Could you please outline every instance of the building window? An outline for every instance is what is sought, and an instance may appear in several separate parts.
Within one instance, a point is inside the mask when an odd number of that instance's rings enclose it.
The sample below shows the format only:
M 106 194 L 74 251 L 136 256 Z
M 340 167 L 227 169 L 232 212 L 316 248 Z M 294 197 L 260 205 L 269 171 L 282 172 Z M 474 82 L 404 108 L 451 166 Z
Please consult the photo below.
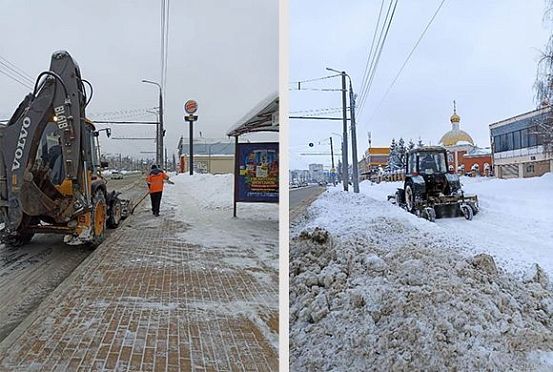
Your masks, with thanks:
M 507 134 L 508 150 L 512 150 L 514 149 L 514 145 L 513 132 L 511 132 Z
M 521 148 L 521 131 L 517 131 L 513 133 L 513 142 L 514 146 L 513 149 L 516 150 Z
M 496 136 L 496 141 L 495 139 L 496 144 L 496 148 L 497 152 L 507 151 L 507 147 L 506 134 L 504 134 Z
M 533 164 L 531 165 L 527 165 L 526 170 L 527 173 L 534 173 L 534 166 Z
M 525 129 L 521 130 L 521 148 L 525 148 L 528 147 L 528 129 Z

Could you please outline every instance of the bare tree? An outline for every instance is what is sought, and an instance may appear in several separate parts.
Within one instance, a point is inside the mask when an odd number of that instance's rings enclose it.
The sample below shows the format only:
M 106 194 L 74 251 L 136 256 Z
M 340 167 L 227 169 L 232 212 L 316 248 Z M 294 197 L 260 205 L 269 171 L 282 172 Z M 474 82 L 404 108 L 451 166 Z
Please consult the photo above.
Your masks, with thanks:
M 553 33 L 549 38 L 538 62 L 536 80 L 534 84 L 535 98 L 538 108 L 551 107 L 553 103 Z M 533 125 L 528 131 L 530 135 L 537 135 L 537 143 L 541 143 L 546 154 L 553 154 L 553 110 L 548 110 L 542 120 L 534 120 Z M 546 0 L 546 7 L 544 15 L 544 22 L 546 26 L 553 30 L 553 0 Z

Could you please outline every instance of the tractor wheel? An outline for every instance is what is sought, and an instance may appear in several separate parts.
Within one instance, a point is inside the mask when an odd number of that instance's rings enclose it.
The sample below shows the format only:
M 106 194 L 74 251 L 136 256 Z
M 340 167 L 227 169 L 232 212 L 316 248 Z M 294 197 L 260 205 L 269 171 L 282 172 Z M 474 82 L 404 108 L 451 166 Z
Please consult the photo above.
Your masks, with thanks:
M 471 206 L 467 204 L 462 204 L 460 207 L 465 219 L 470 220 L 472 220 L 474 214 Z
M 105 233 L 107 221 L 107 208 L 106 199 L 103 190 L 97 190 L 93 198 L 92 221 L 92 231 L 93 237 L 90 243 L 90 247 L 94 248 L 101 244 L 105 239 Z
M 117 228 L 119 225 L 121 221 L 122 207 L 121 201 L 117 198 L 115 198 L 111 207 L 108 219 L 107 224 L 109 228 Z
M 397 189 L 395 196 L 395 203 L 397 206 L 401 206 L 403 203 L 402 197 L 402 193 L 398 190 Z
M 435 222 L 436 218 L 436 213 L 434 209 L 435 208 L 428 207 L 424 209 L 424 218 L 431 222 Z
M 405 203 L 407 211 L 414 213 L 415 209 L 415 195 L 412 183 L 408 183 L 405 187 Z

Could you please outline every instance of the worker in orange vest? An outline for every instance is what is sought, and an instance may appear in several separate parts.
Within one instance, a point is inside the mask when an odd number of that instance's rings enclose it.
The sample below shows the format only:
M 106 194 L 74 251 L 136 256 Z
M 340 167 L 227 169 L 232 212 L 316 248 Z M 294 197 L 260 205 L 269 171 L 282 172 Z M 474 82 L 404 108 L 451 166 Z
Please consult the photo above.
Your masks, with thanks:
M 165 180 L 169 180 L 168 176 L 154 164 L 151 167 L 150 173 L 147 177 L 147 182 L 150 194 L 152 209 L 153 214 L 157 217 L 159 214 L 160 204 Z

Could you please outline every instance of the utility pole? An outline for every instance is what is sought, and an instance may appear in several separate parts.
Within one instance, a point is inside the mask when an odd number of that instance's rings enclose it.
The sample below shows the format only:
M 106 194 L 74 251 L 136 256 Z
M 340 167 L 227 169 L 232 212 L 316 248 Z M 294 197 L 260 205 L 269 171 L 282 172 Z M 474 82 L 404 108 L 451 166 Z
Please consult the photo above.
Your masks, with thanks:
M 190 136 L 189 145 L 189 174 L 192 175 L 193 175 L 193 121 L 189 121 L 189 138 Z
M 159 117 L 159 141 L 158 139 L 159 147 L 159 162 L 163 167 L 164 161 L 163 151 L 164 147 L 164 127 L 163 102 L 162 91 L 160 87 L 159 100 L 159 106 L 160 110 Z
M 160 84 L 156 82 L 148 80 L 143 80 L 141 82 L 156 85 L 159 89 L 159 125 L 156 132 L 157 143 L 156 144 L 156 162 L 159 166 L 163 166 L 164 163 L 163 158 L 163 140 L 164 134 L 163 105 L 162 88 Z
M 335 184 L 335 168 L 333 150 L 333 144 L 332 137 L 330 137 L 330 141 L 331 157 L 331 168 L 332 180 L 334 186 Z
M 342 153 L 342 179 L 344 191 L 348 191 L 349 182 L 348 167 L 348 157 L 347 123 L 347 112 L 346 89 L 346 72 L 342 70 L 341 74 L 342 80 L 342 94 L 343 116 L 343 130 Z
M 351 123 L 352 145 L 352 158 L 353 166 L 352 164 L 353 179 L 353 183 L 354 193 L 359 193 L 359 174 L 358 169 L 357 146 L 356 133 L 355 110 L 355 104 L 356 98 L 353 92 L 352 83 L 350 77 L 350 103 Z

